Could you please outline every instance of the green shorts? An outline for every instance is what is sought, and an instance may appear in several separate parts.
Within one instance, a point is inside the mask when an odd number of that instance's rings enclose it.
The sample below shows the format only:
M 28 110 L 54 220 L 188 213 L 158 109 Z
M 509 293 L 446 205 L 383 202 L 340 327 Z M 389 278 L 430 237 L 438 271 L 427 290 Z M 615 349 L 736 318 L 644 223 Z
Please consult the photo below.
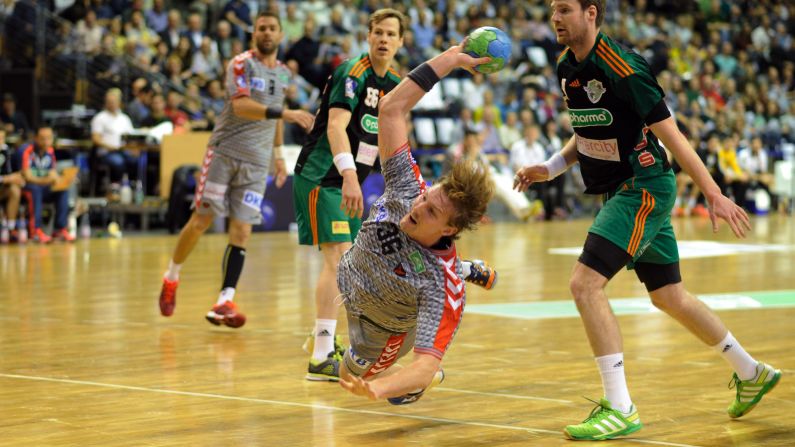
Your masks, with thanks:
M 330 187 L 322 187 L 296 174 L 293 180 L 293 197 L 299 236 L 299 244 L 304 245 L 316 245 L 324 243 L 345 242 L 353 242 L 361 227 L 362 221 L 359 217 L 349 218 L 340 208 L 342 197 L 341 189 Z
M 678 248 L 671 222 L 671 211 L 675 202 L 676 191 L 675 176 L 670 170 L 660 175 L 652 177 L 632 177 L 617 188 L 604 203 L 589 231 L 605 238 L 626 251 L 633 258 L 627 266 L 631 270 L 636 262 L 656 264 L 671 264 L 679 261 Z

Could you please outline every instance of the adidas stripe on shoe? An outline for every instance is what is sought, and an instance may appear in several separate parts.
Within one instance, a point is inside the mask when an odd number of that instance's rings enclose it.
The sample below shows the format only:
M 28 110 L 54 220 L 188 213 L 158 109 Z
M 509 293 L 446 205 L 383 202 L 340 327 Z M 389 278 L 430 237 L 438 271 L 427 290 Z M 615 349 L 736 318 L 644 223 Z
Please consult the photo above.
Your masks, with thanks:
M 624 413 L 611 407 L 608 399 L 602 398 L 591 412 L 589 416 L 582 423 L 574 425 L 570 425 L 564 428 L 564 435 L 568 438 L 574 440 L 605 440 L 628 435 L 641 429 L 642 425 L 636 408 L 633 404 L 629 413 Z
M 775 369 L 771 366 L 761 362 L 757 363 L 757 373 L 755 377 L 749 380 L 740 380 L 735 372 L 729 385 L 729 389 L 736 388 L 736 394 L 735 399 L 727 410 L 730 417 L 734 418 L 738 418 L 748 413 L 754 408 L 764 395 L 771 391 L 776 386 L 780 379 L 781 375 L 781 371 Z

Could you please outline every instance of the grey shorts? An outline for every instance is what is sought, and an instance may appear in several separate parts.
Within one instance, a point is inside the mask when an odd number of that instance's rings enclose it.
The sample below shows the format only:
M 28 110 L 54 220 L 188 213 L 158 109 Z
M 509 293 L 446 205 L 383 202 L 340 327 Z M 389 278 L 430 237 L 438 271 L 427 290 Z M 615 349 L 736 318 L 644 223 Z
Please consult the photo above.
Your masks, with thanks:
M 343 361 L 346 367 L 353 375 L 365 378 L 381 373 L 392 365 L 400 358 L 413 349 L 415 341 L 416 329 L 403 333 L 397 333 L 389 331 L 373 323 L 363 316 L 357 316 L 348 311 L 347 313 L 350 348 L 345 352 Z
M 208 147 L 204 160 L 193 206 L 198 214 L 205 215 L 228 216 L 247 223 L 255 225 L 260 223 L 262 218 L 260 208 L 266 187 L 269 168 L 238 160 L 219 153 Z

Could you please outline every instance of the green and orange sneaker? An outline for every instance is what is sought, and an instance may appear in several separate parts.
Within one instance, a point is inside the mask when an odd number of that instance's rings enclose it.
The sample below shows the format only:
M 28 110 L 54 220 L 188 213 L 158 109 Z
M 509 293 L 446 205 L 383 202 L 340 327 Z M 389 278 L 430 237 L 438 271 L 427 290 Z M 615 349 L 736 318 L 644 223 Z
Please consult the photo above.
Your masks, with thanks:
M 628 435 L 641 429 L 642 425 L 636 408 L 633 403 L 629 413 L 624 413 L 611 407 L 609 402 L 606 398 L 602 398 L 591 412 L 589 416 L 582 423 L 574 425 L 570 425 L 564 428 L 564 435 L 568 438 L 574 440 L 606 440 Z
M 756 376 L 749 380 L 740 380 L 735 372 L 729 385 L 729 389 L 736 388 L 736 398 L 726 410 L 731 418 L 738 418 L 748 413 L 755 407 L 762 397 L 774 388 L 780 380 L 781 375 L 781 371 L 775 369 L 771 366 L 758 361 L 756 369 Z

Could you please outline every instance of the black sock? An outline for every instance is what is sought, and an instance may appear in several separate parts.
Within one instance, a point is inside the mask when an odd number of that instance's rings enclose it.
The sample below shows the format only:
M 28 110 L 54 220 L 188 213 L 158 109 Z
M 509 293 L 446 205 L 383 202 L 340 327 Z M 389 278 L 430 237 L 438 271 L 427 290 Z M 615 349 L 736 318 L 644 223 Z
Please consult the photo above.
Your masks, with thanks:
M 222 289 L 229 287 L 236 288 L 243 266 L 246 252 L 244 248 L 231 245 L 228 245 L 225 252 L 222 263 L 223 284 Z

